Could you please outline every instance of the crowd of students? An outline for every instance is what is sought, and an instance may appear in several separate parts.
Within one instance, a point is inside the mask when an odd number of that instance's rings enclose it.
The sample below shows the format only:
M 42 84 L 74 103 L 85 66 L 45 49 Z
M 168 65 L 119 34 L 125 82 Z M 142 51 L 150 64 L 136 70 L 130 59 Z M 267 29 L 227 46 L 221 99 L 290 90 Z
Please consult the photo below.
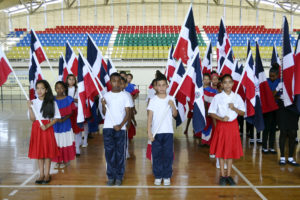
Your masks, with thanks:
M 136 124 L 135 116 L 137 112 L 134 103 L 139 94 L 138 88 L 132 82 L 133 76 L 123 71 L 119 73 L 114 73 L 110 76 L 111 90 L 106 92 L 102 99 L 95 99 L 95 104 L 99 106 L 93 113 L 92 118 L 87 120 L 84 124 L 76 124 L 78 95 L 76 77 L 72 75 L 68 76 L 66 82 L 58 81 L 55 85 L 55 98 L 49 84 L 46 80 L 37 81 L 36 86 L 37 99 L 28 102 L 29 118 L 33 122 L 29 150 L 29 158 L 38 160 L 40 177 L 36 180 L 36 184 L 46 184 L 51 181 L 50 170 L 51 161 L 56 163 L 56 168 L 65 168 L 76 156 L 80 156 L 80 146 L 87 147 L 88 134 L 92 132 L 98 132 L 100 120 L 99 114 L 104 116 L 103 137 L 107 167 L 106 172 L 108 180 L 107 185 L 121 185 L 124 177 L 126 161 L 130 156 L 128 152 L 128 140 L 131 140 L 136 133 Z M 210 146 L 210 158 L 216 158 L 216 167 L 221 169 L 220 185 L 236 185 L 231 176 L 231 172 L 233 159 L 239 159 L 243 154 L 241 139 L 244 128 L 244 115 L 246 110 L 243 97 L 233 92 L 234 81 L 230 75 L 224 75 L 220 77 L 216 72 L 209 74 L 203 74 L 204 97 L 206 113 L 206 128 L 201 132 L 192 134 L 196 138 L 200 138 L 201 144 Z M 168 81 L 163 74 L 157 71 L 151 84 L 147 98 L 147 126 L 148 138 L 152 143 L 152 166 L 155 185 L 170 185 L 173 168 L 174 153 L 173 144 L 173 119 L 178 113 L 175 99 L 168 95 Z M 284 107 L 281 98 L 281 86 L 279 76 L 279 69 L 278 65 L 273 65 L 269 72 L 268 82 L 278 105 L 278 110 L 264 114 L 265 129 L 262 134 L 262 153 L 267 154 L 276 154 L 275 143 L 276 129 L 280 130 L 279 144 L 280 154 L 280 165 L 289 164 L 295 166 L 300 166 L 293 158 L 297 136 L 299 114 L 294 106 Z M 250 143 L 254 143 L 254 128 L 252 124 L 246 123 L 246 130 L 250 137 Z M 44 125 L 40 126 L 31 107 L 31 103 L 38 112 Z M 187 123 L 184 134 L 188 135 L 189 125 L 192 118 L 193 112 L 189 110 Z M 285 156 L 285 144 L 287 136 L 289 140 L 289 152 L 287 162 Z

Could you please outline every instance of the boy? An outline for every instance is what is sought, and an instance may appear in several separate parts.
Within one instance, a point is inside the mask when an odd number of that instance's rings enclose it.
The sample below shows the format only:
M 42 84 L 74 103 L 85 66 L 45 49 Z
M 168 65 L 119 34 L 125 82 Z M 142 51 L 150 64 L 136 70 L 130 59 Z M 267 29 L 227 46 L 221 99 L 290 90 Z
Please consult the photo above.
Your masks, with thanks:
M 105 119 L 103 129 L 104 144 L 106 161 L 107 163 L 107 174 L 108 180 L 107 185 L 111 186 L 114 184 L 121 185 L 125 170 L 125 139 L 126 124 L 129 118 L 130 103 L 128 98 L 126 94 L 121 91 L 121 77 L 119 73 L 113 73 L 110 78 L 110 81 L 112 86 L 112 90 L 104 95 L 102 102 L 102 109 Z M 106 105 L 107 107 L 110 110 L 106 110 Z
M 172 116 L 175 117 L 177 116 L 177 109 L 175 105 L 174 99 L 166 93 L 168 85 L 166 77 L 162 76 L 157 78 L 156 84 L 157 92 L 155 96 L 150 100 L 147 110 L 148 110 L 148 121 L 147 125 L 148 131 L 148 138 L 152 143 L 152 147 L 153 171 L 155 178 L 154 185 L 161 185 L 162 179 L 164 179 L 164 185 L 170 185 L 170 179 L 172 174 L 173 154 L 173 132 Z

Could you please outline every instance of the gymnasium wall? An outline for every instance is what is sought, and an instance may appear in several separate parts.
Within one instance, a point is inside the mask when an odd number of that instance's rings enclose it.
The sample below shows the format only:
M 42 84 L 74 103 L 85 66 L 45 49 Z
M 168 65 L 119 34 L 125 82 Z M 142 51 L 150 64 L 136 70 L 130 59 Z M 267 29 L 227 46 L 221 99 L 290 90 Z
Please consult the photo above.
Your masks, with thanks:
M 145 3 L 141 3 L 141 0 L 109 0 L 107 6 L 105 3 L 106 0 L 81 0 L 74 3 L 71 8 L 67 8 L 64 3 L 59 3 L 47 5 L 46 8 L 42 7 L 35 13 L 29 16 L 29 28 L 33 28 L 36 30 L 41 30 L 59 25 L 114 25 L 116 26 L 123 25 L 181 25 L 183 21 L 191 1 L 183 0 L 181 4 L 173 0 L 162 0 L 160 4 L 158 0 L 146 0 Z M 231 7 L 226 7 L 225 19 L 226 25 L 240 25 L 240 12 L 242 16 L 241 21 L 242 25 L 257 25 L 264 25 L 269 28 L 281 28 L 282 22 L 282 18 L 285 14 L 291 24 L 291 17 L 289 13 L 284 13 L 282 9 L 276 7 L 275 24 L 273 20 L 274 6 L 261 3 L 259 5 L 258 22 L 256 18 L 256 9 L 252 8 L 245 0 L 241 2 L 242 10 L 239 9 L 240 4 L 240 0 L 226 0 L 226 4 Z M 220 19 L 224 14 L 224 1 L 221 0 L 218 6 L 212 0 L 208 0 L 209 4 L 209 8 L 207 8 L 207 0 L 194 0 L 193 8 L 196 24 L 200 26 L 207 25 L 219 25 Z M 27 27 L 27 14 L 23 12 L 11 16 L 12 28 L 23 28 Z M 294 14 L 294 28 L 300 28 L 300 14 Z M 1 25 L 1 31 L 9 29 L 7 28 L 2 29 L 3 25 L 7 27 L 8 15 L 5 21 L 3 16 L 0 21 Z M 130 2 L 129 6 L 126 2 Z M 79 4 L 80 8 L 78 9 Z

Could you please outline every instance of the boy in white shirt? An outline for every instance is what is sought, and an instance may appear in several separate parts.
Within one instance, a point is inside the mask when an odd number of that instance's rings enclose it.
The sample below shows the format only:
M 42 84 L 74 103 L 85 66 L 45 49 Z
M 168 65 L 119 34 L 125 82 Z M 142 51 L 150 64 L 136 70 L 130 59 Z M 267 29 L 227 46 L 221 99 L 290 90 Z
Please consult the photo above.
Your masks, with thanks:
M 112 186 L 113 184 L 120 185 L 122 184 L 122 182 L 125 170 L 125 141 L 126 133 L 125 135 L 126 128 L 126 124 L 128 120 L 129 116 L 130 104 L 129 100 L 127 96 L 121 89 L 121 77 L 119 73 L 113 73 L 110 78 L 110 81 L 112 86 L 112 90 L 104 95 L 102 102 L 102 111 L 105 116 L 105 119 L 103 129 L 104 146 L 105 150 L 105 154 L 107 165 L 107 174 L 108 180 L 107 185 Z M 106 108 L 107 105 L 108 111 Z
M 153 171 L 155 178 L 154 185 L 160 185 L 164 178 L 164 185 L 170 185 L 170 179 L 172 174 L 173 154 L 173 132 L 172 116 L 175 117 L 177 116 L 177 110 L 175 102 L 173 98 L 166 93 L 168 85 L 166 77 L 162 76 L 157 78 L 156 89 L 157 87 L 157 92 L 155 96 L 151 98 L 149 104 L 147 108 L 148 112 L 148 121 L 147 125 L 148 131 L 148 137 L 152 144 L 152 165 Z

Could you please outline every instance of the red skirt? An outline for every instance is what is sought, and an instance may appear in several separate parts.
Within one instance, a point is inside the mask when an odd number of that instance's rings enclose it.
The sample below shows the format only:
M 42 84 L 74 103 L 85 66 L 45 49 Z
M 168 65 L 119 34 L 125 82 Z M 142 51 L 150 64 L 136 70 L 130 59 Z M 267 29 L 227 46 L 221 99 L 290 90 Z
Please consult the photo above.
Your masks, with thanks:
M 128 131 L 128 137 L 130 140 L 133 139 L 133 138 L 136 134 L 136 129 L 132 122 L 130 122 L 130 125 Z
M 56 157 L 59 156 L 59 151 L 54 134 L 54 132 L 53 127 L 49 127 L 47 130 L 43 131 L 40 127 L 39 121 L 35 120 L 32 125 L 31 135 L 29 149 L 28 157 L 32 159 L 42 159 L 47 158 L 51 159 Z M 42 120 L 42 124 L 46 124 L 50 122 L 49 120 Z
M 77 123 L 77 115 L 78 113 L 76 108 L 73 112 L 73 113 L 70 118 L 71 122 L 72 129 L 75 135 L 76 134 L 77 134 L 83 131 L 84 131 L 84 129 L 79 127 Z
M 231 159 L 239 159 L 242 155 L 243 157 L 243 151 L 240 136 L 238 122 L 239 121 L 235 120 L 231 122 L 227 122 L 217 121 L 217 124 L 213 134 L 213 136 L 210 147 L 210 154 L 214 154 L 216 158 Z

